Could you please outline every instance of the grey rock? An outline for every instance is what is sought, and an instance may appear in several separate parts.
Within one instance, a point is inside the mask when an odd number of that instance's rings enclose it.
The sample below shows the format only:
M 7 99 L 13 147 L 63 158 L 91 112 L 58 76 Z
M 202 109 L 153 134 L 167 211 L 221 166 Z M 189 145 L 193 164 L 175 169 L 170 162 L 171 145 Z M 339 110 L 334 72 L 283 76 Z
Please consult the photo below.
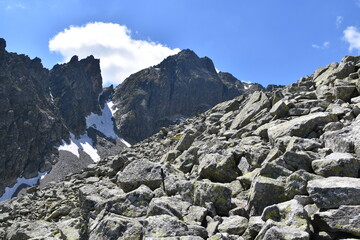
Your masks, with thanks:
M 261 92 L 254 92 L 248 101 L 245 105 L 241 110 L 239 114 L 235 117 L 230 127 L 230 129 L 238 129 L 248 124 L 255 115 L 261 111 L 261 110 L 270 108 L 271 104 L 265 93 Z
M 284 136 L 294 136 L 306 138 L 317 126 L 321 125 L 325 125 L 325 124 L 336 120 L 334 116 L 329 113 L 313 113 L 308 115 L 299 117 L 291 120 L 287 122 L 271 127 L 268 131 L 269 139 L 274 142 L 278 138 Z
M 322 159 L 316 160 L 312 162 L 312 167 L 315 173 L 322 176 L 327 177 L 331 176 L 350 177 L 358 177 L 359 170 L 360 166 L 360 161 L 352 155 L 348 153 L 333 153 Z
M 125 167 L 123 171 L 118 173 L 116 177 L 118 185 L 126 192 L 132 191 L 138 187 L 143 184 L 147 186 L 153 190 L 161 186 L 163 179 L 161 173 L 161 165 L 150 162 L 146 160 L 138 160 L 132 162 Z
M 194 185 L 194 204 L 205 207 L 207 203 L 213 203 L 216 210 L 217 214 L 222 215 L 227 215 L 231 207 L 231 190 L 223 184 L 217 183 L 205 182 L 201 182 L 197 181 Z
M 144 231 L 142 225 L 137 221 L 133 219 L 127 218 L 109 213 L 111 214 L 106 215 L 90 234 L 89 239 L 99 240 L 103 240 L 107 239 L 112 240 L 123 240 L 130 239 L 139 240 L 143 239 L 143 235 Z
M 248 223 L 248 221 L 245 217 L 237 216 L 229 216 L 231 217 L 227 217 L 223 218 L 223 222 L 218 226 L 218 230 L 222 233 L 225 233 L 237 235 L 242 235 L 245 231 L 247 227 Z
M 187 216 L 186 214 L 184 217 L 184 222 L 188 224 L 197 225 L 201 225 L 205 219 L 205 218 L 207 214 L 207 209 L 203 207 L 197 206 L 190 206 L 188 210 Z
M 145 236 L 148 237 L 165 237 L 182 236 L 186 236 L 189 234 L 189 230 L 186 224 L 177 218 L 173 216 L 165 215 L 159 215 L 155 216 L 151 216 L 146 218 L 144 222 L 145 232 Z
M 270 205 L 288 200 L 285 194 L 285 185 L 282 181 L 270 178 L 259 176 L 254 181 L 251 186 L 250 191 L 250 195 L 248 205 L 248 210 L 250 211 L 250 215 L 252 216 L 261 214 L 264 208 Z M 271 198 L 268 196 L 272 196 Z
M 236 170 L 235 160 L 233 155 L 224 156 L 219 154 L 207 154 L 202 156 L 199 160 L 199 165 L 198 172 L 200 177 L 209 179 L 216 182 L 230 182 L 234 180 L 238 177 L 238 173 Z
M 183 201 L 182 201 L 180 197 L 169 197 L 165 196 L 163 197 L 157 198 L 153 198 L 150 204 L 148 209 L 147 216 L 165 215 L 163 214 L 165 214 L 177 217 L 181 220 L 183 220 L 185 215 L 187 214 L 189 209 L 191 205 L 190 203 Z
M 355 236 L 360 237 L 360 206 L 340 206 L 339 209 L 328 210 L 323 212 L 319 212 L 314 215 L 314 221 L 316 225 L 320 230 L 334 232 L 342 232 L 349 233 Z
M 327 177 L 329 178 L 317 179 L 308 182 L 307 186 L 307 190 L 310 196 L 317 205 L 321 208 L 337 208 L 342 205 L 360 205 L 360 201 L 359 197 L 360 191 L 360 179 L 356 178 L 342 177 Z
M 56 239 L 54 240 L 60 239 L 58 240 L 63 239 L 61 231 L 58 228 L 55 223 L 52 223 L 40 220 L 41 221 L 35 221 L 17 222 L 11 225 L 12 226 L 7 229 L 6 237 L 5 239 L 13 240 L 24 239 Z
M 141 186 L 134 190 L 122 195 L 113 197 L 112 199 L 107 202 L 110 211 L 116 214 L 128 217 L 138 217 L 146 215 L 151 201 L 154 195 L 150 188 L 145 185 L 141 185 Z
M 307 213 L 304 209 L 302 205 L 295 200 L 289 201 L 270 206 L 264 209 L 262 215 L 262 219 L 266 221 L 264 225 L 255 239 L 310 239 L 310 222 Z
M 341 130 L 325 132 L 321 137 L 325 144 L 325 147 L 332 149 L 333 152 L 354 153 L 358 157 L 360 157 L 360 122 L 359 120 L 355 120 L 352 124 L 348 126 L 341 129 Z
M 289 108 L 285 103 L 283 100 L 281 100 L 279 101 L 273 105 L 271 109 L 270 108 L 270 113 L 272 116 L 276 116 L 278 118 L 282 118 L 288 116 L 289 112 Z
M 176 146 L 175 145 L 175 150 L 181 151 L 181 152 L 186 150 L 190 147 L 194 140 L 194 136 L 192 134 L 186 133 L 180 138 L 180 139 Z

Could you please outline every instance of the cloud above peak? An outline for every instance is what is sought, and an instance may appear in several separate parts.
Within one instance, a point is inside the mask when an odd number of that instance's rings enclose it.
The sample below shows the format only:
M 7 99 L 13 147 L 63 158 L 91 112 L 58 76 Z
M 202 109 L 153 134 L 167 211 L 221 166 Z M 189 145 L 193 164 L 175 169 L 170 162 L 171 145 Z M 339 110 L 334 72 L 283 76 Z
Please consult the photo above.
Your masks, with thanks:
M 349 45 L 349 49 L 350 53 L 353 49 L 358 49 L 356 50 L 360 51 L 360 32 L 357 28 L 353 26 L 348 26 L 343 32 L 343 38 Z
M 123 25 L 112 23 L 95 22 L 89 23 L 83 26 L 71 26 L 53 37 L 49 42 L 49 50 L 55 52 L 59 52 L 63 57 L 64 62 L 69 61 L 74 54 L 80 58 L 84 58 L 90 55 L 100 59 L 100 64 L 104 85 L 114 84 L 115 85 L 119 84 L 129 75 L 147 67 L 157 64 L 169 55 L 173 55 L 181 51 L 178 48 L 172 49 L 161 44 L 150 41 L 136 40 L 132 38 L 130 29 Z

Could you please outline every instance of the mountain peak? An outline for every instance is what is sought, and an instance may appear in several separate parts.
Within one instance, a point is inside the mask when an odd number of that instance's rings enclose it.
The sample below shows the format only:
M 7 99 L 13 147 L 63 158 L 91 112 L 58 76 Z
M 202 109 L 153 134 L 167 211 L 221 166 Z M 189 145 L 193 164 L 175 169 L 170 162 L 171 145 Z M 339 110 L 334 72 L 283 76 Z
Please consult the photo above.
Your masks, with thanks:
M 6 43 L 5 39 L 1 38 L 0 39 L 0 51 L 4 51 L 6 47 Z

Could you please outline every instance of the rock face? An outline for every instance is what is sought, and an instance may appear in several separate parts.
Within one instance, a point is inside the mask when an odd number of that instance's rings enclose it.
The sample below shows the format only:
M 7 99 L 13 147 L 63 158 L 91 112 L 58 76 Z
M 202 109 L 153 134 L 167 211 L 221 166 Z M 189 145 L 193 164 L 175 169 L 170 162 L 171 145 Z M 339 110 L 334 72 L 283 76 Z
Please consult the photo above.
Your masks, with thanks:
M 202 113 L 220 102 L 231 99 L 246 92 L 244 85 L 230 74 L 226 73 L 217 73 L 211 60 L 208 57 L 200 58 L 191 50 L 184 50 L 176 55 L 169 57 L 159 64 L 153 67 L 148 68 L 132 75 L 116 88 L 113 100 L 118 110 L 115 115 L 117 128 L 120 136 L 132 143 L 142 140 L 157 132 L 160 128 L 173 124 L 181 118 L 187 118 L 192 116 L 196 113 Z M 255 91 L 253 86 L 249 91 Z
M 111 139 L 105 134 L 107 129 L 113 130 L 114 125 L 109 107 L 109 100 L 113 91 L 111 87 L 103 90 L 99 62 L 100 61 L 91 56 L 79 61 L 75 55 L 68 64 L 57 65 L 50 71 L 43 67 L 39 58 L 31 59 L 24 55 L 9 53 L 5 50 L 6 44 L 5 39 L 0 39 L 0 102 L 1 106 L 0 113 L 0 141 L 1 145 L 0 152 L 0 200 L 6 199 L 17 193 L 24 187 L 37 184 L 38 180 L 56 164 L 52 172 L 46 176 L 43 182 L 58 181 L 68 174 L 80 170 L 94 161 L 96 153 L 103 156 L 121 149 L 123 145 L 114 132 Z M 72 146 L 59 154 L 58 148 L 60 144 Z M 81 144 L 94 151 L 86 154 Z M 87 123 L 87 118 L 91 113 L 93 117 Z M 70 132 L 74 134 L 69 145 Z M 81 149 L 70 152 L 72 148 L 79 148 L 80 145 Z M 81 140 L 77 139 L 80 135 L 84 135 Z M 106 122 L 110 126 L 104 126 Z
M 54 66 L 54 67 L 50 72 L 50 88 L 54 99 L 54 103 L 59 109 L 61 116 L 64 120 L 66 125 L 71 132 L 78 136 L 84 133 L 87 128 L 85 118 L 92 113 L 100 114 L 99 99 L 99 95 L 102 91 L 102 80 L 99 63 L 99 60 L 91 56 L 85 59 L 79 61 L 77 56 L 73 56 L 69 63 Z
M 333 64 L 318 70 L 312 75 L 301 79 L 296 83 L 270 92 L 255 91 L 253 95 L 239 97 L 219 104 L 205 112 L 174 125 L 162 128 L 154 135 L 115 154 L 104 158 L 80 172 L 67 176 L 64 181 L 53 183 L 43 188 L 34 187 L 27 189 L 25 195 L 0 203 L 0 239 L 38 238 L 67 239 L 242 239 L 250 240 L 271 239 L 297 240 L 322 239 L 355 239 L 359 237 L 360 179 L 358 169 L 358 152 L 355 146 L 360 146 L 357 134 L 360 112 L 358 105 L 360 57 L 345 57 L 340 64 Z M 351 93 L 342 90 L 345 85 Z
M 49 75 L 49 71 L 42 66 L 40 59 L 36 58 L 32 60 L 28 57 L 24 55 L 18 55 L 14 53 L 8 53 L 5 49 L 6 43 L 4 39 L 0 39 L 0 133 L 0 142 L 1 146 L 0 155 L 0 196 L 3 194 L 5 186 L 13 185 L 21 174 L 26 178 L 32 178 L 38 175 L 39 171 L 43 172 L 49 169 L 50 162 L 53 162 L 57 152 L 54 146 L 60 144 L 60 140 L 64 137 L 64 126 L 61 120 L 58 116 L 58 110 L 51 102 Z

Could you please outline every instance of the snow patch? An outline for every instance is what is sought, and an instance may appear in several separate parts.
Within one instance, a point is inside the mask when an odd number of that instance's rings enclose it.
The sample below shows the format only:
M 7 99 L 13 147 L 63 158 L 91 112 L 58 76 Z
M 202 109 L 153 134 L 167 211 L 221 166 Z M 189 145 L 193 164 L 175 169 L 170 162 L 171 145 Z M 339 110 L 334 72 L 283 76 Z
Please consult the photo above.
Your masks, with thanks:
M 23 177 L 21 177 L 17 178 L 17 182 L 11 187 L 6 187 L 5 189 L 5 193 L 0 197 L 0 201 L 4 201 L 10 199 L 17 190 L 22 184 L 25 184 L 29 186 L 33 186 L 38 185 L 38 181 L 41 179 L 43 179 L 48 172 L 39 173 L 41 172 L 39 172 L 37 176 L 33 178 L 27 179 Z
M 87 128 L 91 127 L 101 132 L 107 137 L 114 139 L 118 139 L 128 147 L 131 147 L 131 145 L 123 139 L 118 136 L 115 132 L 114 129 L 115 129 L 114 124 L 113 117 L 115 113 L 118 109 L 114 107 L 114 103 L 111 101 L 107 101 L 105 104 L 103 109 L 101 109 L 101 115 L 95 114 L 96 113 L 91 113 L 86 119 Z
M 79 158 L 79 149 L 82 150 L 90 156 L 94 162 L 96 162 L 100 161 L 100 157 L 97 151 L 98 150 L 93 147 L 93 143 L 92 140 L 87 134 L 81 135 L 79 139 L 75 138 L 74 134 L 70 133 L 71 137 L 70 139 L 70 143 L 68 145 L 63 139 L 63 143 L 62 145 L 58 147 L 58 150 L 68 151 L 72 153 Z
M 100 116 L 94 113 L 92 113 L 87 117 L 86 118 L 86 122 L 87 128 L 91 127 L 101 132 L 106 136 L 110 138 L 117 139 L 118 137 L 114 131 L 114 127 L 113 114 L 118 110 L 113 108 L 114 105 L 112 101 L 108 101 L 104 106 L 104 107 Z

